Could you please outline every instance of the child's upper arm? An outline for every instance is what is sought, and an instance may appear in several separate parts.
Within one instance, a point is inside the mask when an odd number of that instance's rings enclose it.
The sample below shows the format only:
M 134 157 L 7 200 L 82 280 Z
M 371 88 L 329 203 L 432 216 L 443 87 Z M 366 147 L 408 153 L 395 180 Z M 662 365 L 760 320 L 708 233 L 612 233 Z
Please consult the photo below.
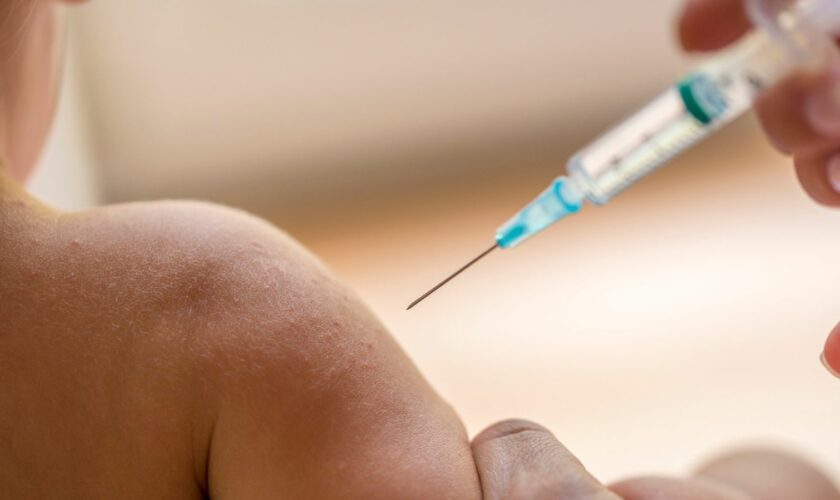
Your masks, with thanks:
M 336 282 L 322 266 L 291 241 L 267 226 L 243 218 L 215 254 L 224 264 L 214 267 L 211 290 L 214 308 L 201 308 L 206 333 L 196 349 L 196 357 L 206 375 L 198 388 L 212 428 L 208 449 L 207 478 L 210 496 L 214 498 L 448 498 L 470 498 L 479 496 L 479 486 L 467 436 L 457 416 L 433 391 L 391 337 L 350 292 Z

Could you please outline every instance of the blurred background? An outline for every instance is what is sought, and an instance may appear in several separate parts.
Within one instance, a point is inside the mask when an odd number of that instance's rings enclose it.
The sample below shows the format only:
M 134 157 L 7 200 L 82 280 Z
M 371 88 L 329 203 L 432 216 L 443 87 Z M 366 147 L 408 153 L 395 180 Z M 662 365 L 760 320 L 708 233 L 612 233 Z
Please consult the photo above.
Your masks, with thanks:
M 181 197 L 205 199 L 244 208 L 274 222 L 303 242 L 368 302 L 437 389 L 460 412 L 472 434 L 502 417 L 527 417 L 547 425 L 599 477 L 608 481 L 630 473 L 684 473 L 724 447 L 763 444 L 806 453 L 840 478 L 840 386 L 817 362 L 824 338 L 840 317 L 835 265 L 840 247 L 840 214 L 815 206 L 799 189 L 788 160 L 771 152 L 750 116 L 603 209 L 589 209 L 511 253 L 497 253 L 408 314 L 405 305 L 492 242 L 493 230 L 561 173 L 568 156 L 614 120 L 621 118 L 670 82 L 691 62 L 676 49 L 671 28 L 679 1 L 565 0 L 287 0 L 111 0 L 94 2 L 72 12 L 67 80 L 56 127 L 31 188 L 53 204 L 68 209 L 139 200 Z

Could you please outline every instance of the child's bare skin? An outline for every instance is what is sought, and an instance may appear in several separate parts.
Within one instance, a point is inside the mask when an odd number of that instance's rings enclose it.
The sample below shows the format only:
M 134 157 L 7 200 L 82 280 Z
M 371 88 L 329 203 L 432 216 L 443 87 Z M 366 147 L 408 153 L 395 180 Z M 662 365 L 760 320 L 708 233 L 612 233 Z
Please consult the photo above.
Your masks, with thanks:
M 158 203 L 121 206 L 67 216 L 45 209 L 19 191 L 6 187 L 0 202 L 0 409 L 0 494 L 3 498 L 46 497 L 52 492 L 73 498 L 193 498 L 209 493 L 218 498 L 267 498 L 283 496 L 436 497 L 465 498 L 477 496 L 478 484 L 466 434 L 455 414 L 440 400 L 374 318 L 309 255 L 272 227 L 242 213 L 198 203 Z
M 529 422 L 511 421 L 493 426 L 470 443 L 456 414 L 438 397 L 372 315 L 313 258 L 275 228 L 246 214 L 212 205 L 188 202 L 138 203 L 67 214 L 42 205 L 20 187 L 36 160 L 50 121 L 60 67 L 55 61 L 55 0 L 0 0 L 0 498 L 160 499 L 213 498 L 555 498 L 589 500 L 639 499 L 770 499 L 772 494 L 794 492 L 803 500 L 837 500 L 832 484 L 812 468 L 777 454 L 744 455 L 719 462 L 691 481 L 647 479 L 623 482 L 611 491 L 592 477 L 547 430 Z M 762 478 L 776 479 L 768 490 Z
M 46 0 L 3 0 L 0 7 L 0 498 L 189 498 L 368 497 L 475 498 L 480 492 L 467 436 L 456 414 L 436 395 L 380 325 L 355 298 L 302 249 L 271 226 L 239 212 L 199 203 L 147 203 L 65 214 L 44 207 L 19 186 L 34 164 L 50 122 L 59 75 L 57 2 Z

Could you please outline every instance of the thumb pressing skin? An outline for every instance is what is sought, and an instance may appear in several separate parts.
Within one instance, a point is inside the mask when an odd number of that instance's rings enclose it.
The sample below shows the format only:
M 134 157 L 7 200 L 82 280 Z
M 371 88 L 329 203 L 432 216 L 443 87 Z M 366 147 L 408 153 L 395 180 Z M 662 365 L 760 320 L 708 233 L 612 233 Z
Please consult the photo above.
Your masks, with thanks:
M 509 420 L 494 425 L 484 431 L 473 440 L 472 446 L 473 454 L 479 474 L 484 500 L 511 499 L 616 500 L 620 499 L 590 475 L 579 461 L 545 428 L 534 423 L 521 420 Z

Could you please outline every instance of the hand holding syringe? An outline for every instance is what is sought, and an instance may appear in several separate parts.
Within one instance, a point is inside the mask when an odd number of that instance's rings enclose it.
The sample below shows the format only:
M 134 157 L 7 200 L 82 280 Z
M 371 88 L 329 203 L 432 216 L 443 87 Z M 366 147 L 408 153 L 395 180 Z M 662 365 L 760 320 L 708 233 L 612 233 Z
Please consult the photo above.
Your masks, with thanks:
M 748 111 L 758 98 L 788 75 L 803 67 L 823 65 L 835 52 L 833 34 L 840 31 L 840 0 L 801 0 L 797 2 L 766 0 L 745 0 L 745 6 L 756 29 L 730 48 L 714 57 L 681 80 L 632 117 L 605 134 L 574 156 L 567 165 L 567 176 L 559 177 L 531 203 L 498 229 L 493 246 L 429 292 L 410 305 L 409 309 L 496 248 L 511 249 L 560 220 L 580 210 L 586 202 L 602 205 L 692 146 Z

